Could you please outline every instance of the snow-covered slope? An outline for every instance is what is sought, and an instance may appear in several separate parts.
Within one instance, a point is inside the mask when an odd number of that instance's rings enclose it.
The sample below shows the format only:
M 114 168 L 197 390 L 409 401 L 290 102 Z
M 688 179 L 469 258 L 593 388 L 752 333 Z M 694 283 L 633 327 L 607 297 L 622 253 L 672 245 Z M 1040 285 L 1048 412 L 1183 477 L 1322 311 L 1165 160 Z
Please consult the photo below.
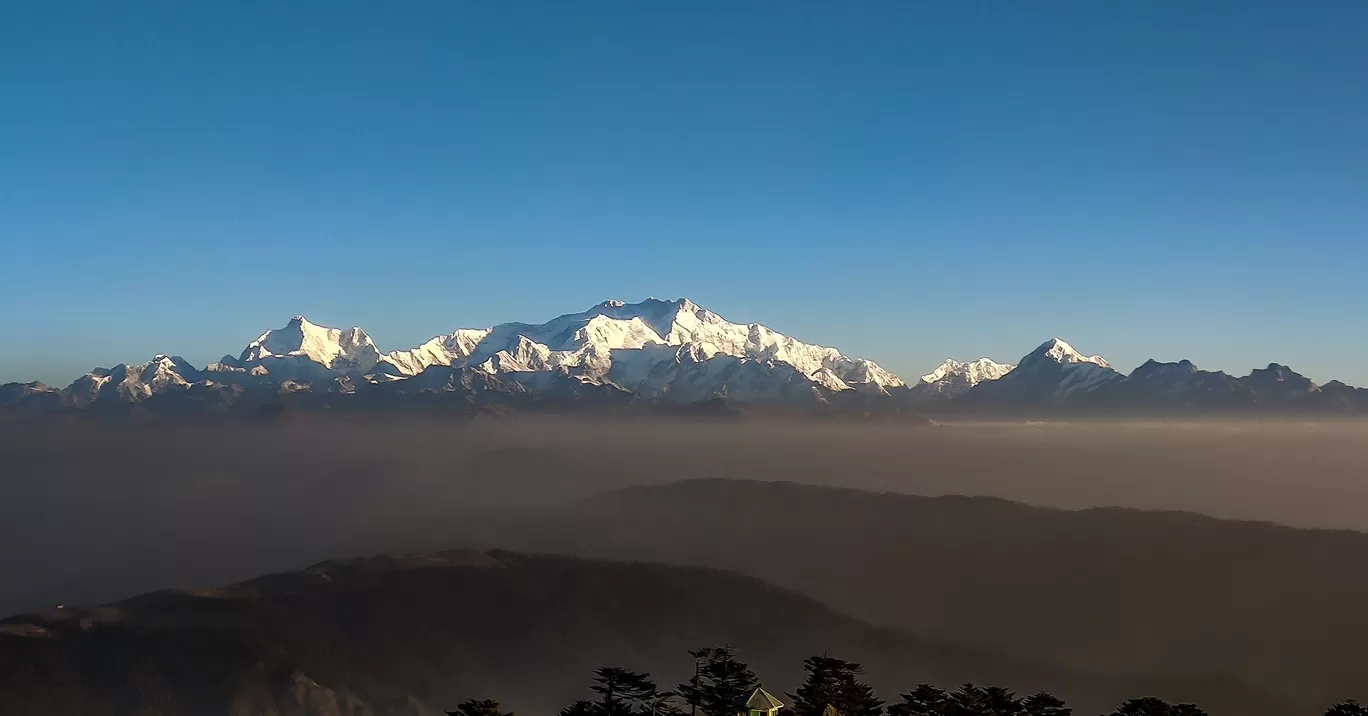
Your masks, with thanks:
M 577 374 L 599 380 L 611 370 L 613 352 L 617 350 L 637 350 L 649 345 L 661 345 L 665 341 L 640 317 L 616 318 L 591 312 L 565 315 L 543 324 L 508 323 L 493 327 L 486 338 L 476 346 L 467 363 L 494 373 L 513 371 L 534 371 L 566 368 Z
M 304 316 L 295 316 L 283 328 L 266 331 L 244 349 L 235 363 L 238 367 L 249 368 L 260 366 L 277 375 L 278 379 L 323 378 L 328 373 L 362 374 L 370 371 L 380 359 L 380 353 L 368 335 L 361 328 L 342 329 L 323 327 L 308 321 Z M 313 366 L 320 366 L 324 371 L 317 371 Z
M 1100 356 L 1086 356 L 1075 350 L 1071 345 L 1059 338 L 1053 338 L 1022 359 L 1019 366 L 1040 375 L 1058 370 L 1062 376 L 1052 396 L 1053 402 L 1062 402 L 1077 392 L 1092 390 L 1119 380 L 1125 376 L 1111 368 L 1110 364 Z
M 487 337 L 490 331 L 486 329 L 459 329 L 450 334 L 438 336 L 412 349 L 395 351 L 383 355 L 374 368 L 376 373 L 396 377 L 417 375 L 430 366 L 449 366 L 461 363 L 473 353 L 477 345 Z
M 871 361 L 847 357 L 836 349 L 802 342 L 772 330 L 760 323 L 740 324 L 732 323 L 686 299 L 670 302 L 651 299 L 641 304 L 615 306 L 612 310 L 650 317 L 654 328 L 669 345 L 698 346 L 706 352 L 789 364 L 806 376 L 813 377 L 825 370 L 849 386 L 872 383 L 884 388 L 901 387 L 905 382 Z
M 950 399 L 961 395 L 980 383 L 1000 379 L 1016 367 L 1011 364 L 999 363 L 987 358 L 981 358 L 976 360 L 964 362 L 948 359 L 930 373 L 922 376 L 920 380 L 910 391 L 914 400 L 926 402 Z
M 948 359 L 930 373 L 922 376 L 920 383 L 934 383 L 950 380 L 961 380 L 968 383 L 972 386 L 985 380 L 997 380 L 1016 367 L 1011 364 L 998 363 L 988 358 L 981 358 L 976 360 L 964 362 Z
M 743 402 L 825 402 L 826 394 L 850 388 L 826 371 L 815 378 L 804 374 L 795 367 L 779 361 L 767 361 L 710 352 L 698 345 L 680 346 L 657 344 L 634 350 L 615 350 L 608 381 L 643 397 L 663 399 L 679 402 L 693 402 L 720 398 Z
M 898 378 L 871 361 L 847 357 L 835 349 L 801 342 L 757 323 L 735 324 L 685 298 L 672 301 L 652 299 L 633 304 L 609 300 L 582 312 L 563 315 L 541 324 L 507 323 L 488 329 L 467 329 L 436 338 L 414 349 L 386 354 L 374 371 L 386 379 L 415 375 L 431 365 L 477 367 L 492 374 L 532 371 L 564 370 L 594 381 L 611 383 L 653 397 L 745 395 L 754 400 L 785 397 L 793 392 L 794 373 L 806 383 L 831 392 L 855 388 L 878 392 L 905 384 Z M 741 359 L 711 364 L 715 358 Z
M 1057 337 L 1051 339 L 1040 346 L 1034 352 L 1022 360 L 1023 365 L 1029 360 L 1037 358 L 1065 365 L 1076 364 L 1092 364 L 1104 368 L 1111 368 L 1110 364 L 1100 356 L 1086 356 L 1074 349 L 1072 345 Z
M 147 399 L 156 393 L 171 389 L 185 389 L 195 382 L 201 380 L 200 372 L 182 358 L 175 356 L 157 355 L 149 362 L 138 364 L 120 364 L 108 369 L 99 368 L 77 379 L 66 389 L 75 405 L 82 406 L 98 401 L 109 401 L 125 403 L 136 403 Z

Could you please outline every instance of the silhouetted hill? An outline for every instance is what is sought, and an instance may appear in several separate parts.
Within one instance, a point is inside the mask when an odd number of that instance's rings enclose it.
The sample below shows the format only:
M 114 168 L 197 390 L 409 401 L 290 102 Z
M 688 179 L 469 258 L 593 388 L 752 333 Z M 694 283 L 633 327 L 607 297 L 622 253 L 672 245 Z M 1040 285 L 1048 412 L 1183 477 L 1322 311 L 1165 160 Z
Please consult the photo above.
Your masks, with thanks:
M 1368 535 L 1346 531 L 1302 530 L 1262 523 L 1220 520 L 1187 513 L 1108 509 L 1073 511 L 1033 507 L 995 498 L 907 496 L 783 483 L 701 480 L 610 492 L 583 504 L 575 514 L 509 529 L 502 543 L 594 556 L 640 558 L 737 570 L 807 593 L 852 615 L 930 638 L 968 644 L 1017 657 L 1125 673 L 1229 673 L 1312 708 L 1368 690 Z
M 951 684 L 971 679 L 1029 689 L 1049 689 L 1094 712 L 1140 692 L 1200 700 L 1215 714 L 1252 716 L 1290 713 L 1259 693 L 1228 680 L 1150 682 L 1086 676 L 1030 666 L 973 650 L 930 644 L 835 613 L 810 599 L 740 575 L 701 569 L 485 552 L 455 551 L 414 557 L 376 557 L 325 563 L 300 572 L 269 576 L 218 590 L 158 592 L 94 610 L 70 608 L 0 621 L 0 712 L 8 716 L 427 716 L 469 697 L 499 698 L 522 714 L 544 714 L 585 695 L 591 669 L 605 664 L 650 671 L 670 686 L 687 677 L 691 665 L 686 649 L 727 642 L 740 644 L 745 656 L 775 690 L 795 686 L 804 656 L 828 651 L 867 663 L 870 680 L 889 697 L 922 681 Z

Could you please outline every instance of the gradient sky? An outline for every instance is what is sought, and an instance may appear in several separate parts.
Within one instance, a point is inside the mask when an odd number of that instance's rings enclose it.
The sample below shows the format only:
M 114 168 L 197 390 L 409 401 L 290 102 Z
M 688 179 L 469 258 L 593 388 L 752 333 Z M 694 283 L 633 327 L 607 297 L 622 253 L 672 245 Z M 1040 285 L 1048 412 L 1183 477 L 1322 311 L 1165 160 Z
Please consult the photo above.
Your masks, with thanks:
M 540 321 L 608 299 L 687 296 L 735 321 L 759 321 L 804 340 L 836 346 L 912 378 L 949 356 L 1013 360 L 1055 334 L 1128 370 L 1150 356 L 1238 373 L 1278 360 L 1317 379 L 1368 383 L 1368 2 L 1315 2 L 697 2 L 108 2 L 12 0 L 0 6 L 0 381 L 38 379 L 63 385 L 90 368 L 175 352 L 202 366 L 301 312 L 324 325 L 363 325 L 384 350 L 414 345 L 440 332 L 513 320 Z

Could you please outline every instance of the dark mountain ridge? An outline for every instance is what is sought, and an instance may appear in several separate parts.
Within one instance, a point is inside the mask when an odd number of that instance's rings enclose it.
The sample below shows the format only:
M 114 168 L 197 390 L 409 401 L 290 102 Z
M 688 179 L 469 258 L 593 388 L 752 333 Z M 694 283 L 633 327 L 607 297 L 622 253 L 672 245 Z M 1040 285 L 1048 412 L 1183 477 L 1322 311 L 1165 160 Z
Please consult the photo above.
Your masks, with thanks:
M 585 503 L 575 512 L 496 532 L 503 544 L 620 559 L 641 558 L 735 570 L 804 592 L 857 617 L 924 635 L 1025 658 L 1123 673 L 1199 673 L 1214 667 L 1269 689 L 1308 709 L 1368 690 L 1368 654 L 1362 647 L 1368 628 L 1368 573 L 1356 567 L 1368 561 L 1368 533 L 1297 529 L 1265 523 L 1222 520 L 1194 514 L 1105 508 L 1076 511 L 1034 507 L 995 498 L 909 496 L 785 483 L 699 480 L 609 492 Z
M 890 698 L 920 682 L 955 684 L 968 680 L 1006 684 L 1022 690 L 1049 689 L 1084 709 L 1101 710 L 1140 692 L 1201 701 L 1215 714 L 1256 716 L 1292 713 L 1270 697 L 1226 678 L 1132 680 L 1041 668 L 965 648 L 935 645 L 835 613 L 810 599 L 739 575 L 703 569 L 460 550 L 425 555 L 341 560 L 214 590 L 158 592 L 93 610 L 72 607 L 0 620 L 0 712 L 10 716 L 392 716 L 432 716 L 468 697 L 497 698 L 520 713 L 551 713 L 585 694 L 590 670 L 604 664 L 650 671 L 668 686 L 689 674 L 687 650 L 710 644 L 739 643 L 746 658 L 776 691 L 795 686 L 802 658 L 824 652 L 847 655 L 868 665 L 870 681 Z

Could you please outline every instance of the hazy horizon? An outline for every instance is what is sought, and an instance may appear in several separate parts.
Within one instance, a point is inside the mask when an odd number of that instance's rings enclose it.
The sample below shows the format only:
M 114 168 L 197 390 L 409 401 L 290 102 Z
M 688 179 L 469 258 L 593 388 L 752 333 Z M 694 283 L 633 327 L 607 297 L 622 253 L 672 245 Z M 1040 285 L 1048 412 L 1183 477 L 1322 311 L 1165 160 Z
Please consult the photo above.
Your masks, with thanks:
M 1368 531 L 1368 488 L 1359 466 L 1368 463 L 1368 421 L 1099 421 L 1034 425 L 915 428 L 894 425 L 751 421 L 718 423 L 669 419 L 618 421 L 538 417 L 488 422 L 381 421 L 248 427 L 218 426 L 59 425 L 18 430 L 0 436 L 0 528 L 8 532 L 0 572 L 26 575 L 13 589 L 48 590 L 65 579 L 88 588 L 106 579 L 152 587 L 201 586 L 327 559 L 399 549 L 463 546 L 460 513 L 551 509 L 618 487 L 706 477 L 775 480 L 921 495 L 983 495 L 1069 510 L 1105 506 L 1188 511 L 1220 518 L 1270 521 L 1293 526 Z M 190 584 L 164 583 L 178 573 Z M 132 595 L 104 590 L 104 599 Z

